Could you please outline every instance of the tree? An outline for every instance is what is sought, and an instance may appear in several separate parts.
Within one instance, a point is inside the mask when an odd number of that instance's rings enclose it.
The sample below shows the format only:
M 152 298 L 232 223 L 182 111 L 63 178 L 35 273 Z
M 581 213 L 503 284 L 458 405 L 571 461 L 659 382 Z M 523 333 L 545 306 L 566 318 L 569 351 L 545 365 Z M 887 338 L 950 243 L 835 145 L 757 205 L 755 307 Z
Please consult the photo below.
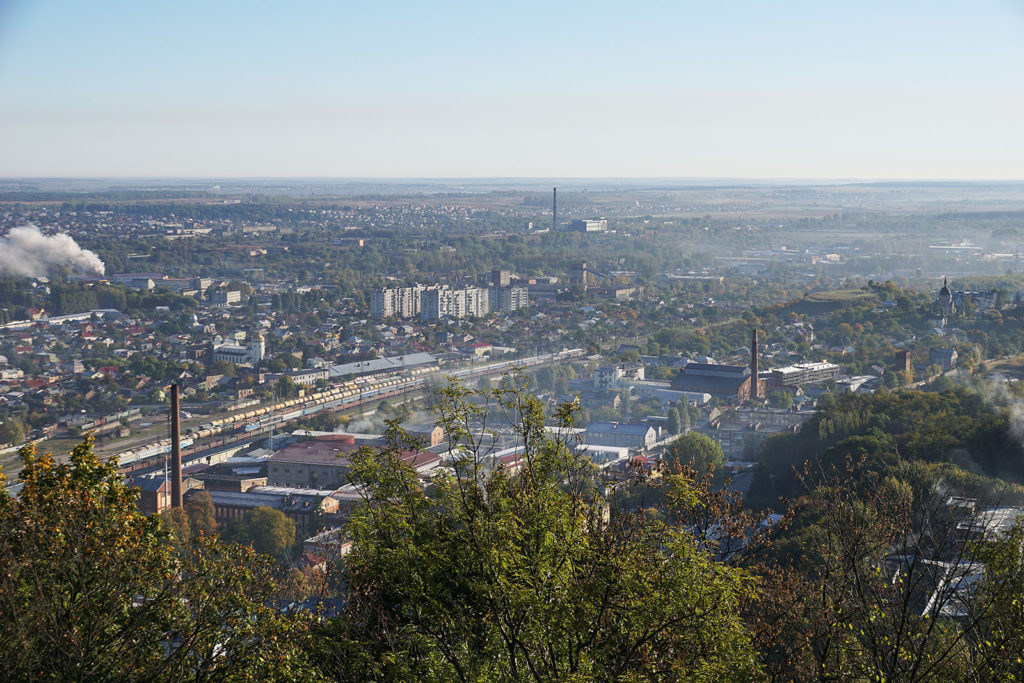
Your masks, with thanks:
M 212 536 L 218 533 L 218 523 L 215 516 L 215 510 L 210 493 L 204 489 L 191 495 L 184 503 L 184 508 L 187 514 L 191 534 L 195 536 Z
M 353 459 L 352 480 L 365 497 L 348 526 L 355 546 L 342 565 L 340 579 L 347 588 L 345 614 L 324 630 L 319 661 L 330 662 L 332 676 L 344 680 L 633 680 L 659 678 L 682 680 L 742 679 L 758 675 L 745 628 L 736 616 L 739 605 L 753 590 L 747 571 L 717 562 L 710 545 L 696 541 L 690 524 L 623 512 L 606 521 L 591 471 L 565 443 L 574 418 L 572 405 L 560 406 L 553 417 L 562 432 L 548 432 L 540 402 L 506 382 L 502 387 L 482 394 L 453 384 L 445 390 L 438 407 L 439 420 L 459 457 L 450 474 L 437 478 L 429 495 L 397 456 L 405 446 L 401 431 L 393 422 L 388 434 L 393 446 L 382 451 L 363 450 Z M 523 451 L 522 468 L 516 473 L 494 466 L 489 455 L 490 436 L 479 427 L 492 411 L 510 416 Z M 699 498 L 692 477 L 673 473 L 664 479 L 666 498 L 677 510 L 693 509 Z
M 772 407 L 786 409 L 792 408 L 793 402 L 793 397 L 790 392 L 783 390 L 778 390 L 780 391 L 771 392 L 768 396 L 769 403 Z
M 226 540 L 250 546 L 257 552 L 265 554 L 284 562 L 290 561 L 295 542 L 296 524 L 282 512 L 273 508 L 262 506 L 253 509 L 229 526 L 225 534 Z
M 267 561 L 242 547 L 222 545 L 206 538 L 176 554 L 159 515 L 147 517 L 136 511 L 136 491 L 127 487 L 115 464 L 99 462 L 88 437 L 71 452 L 70 461 L 59 465 L 51 455 L 37 456 L 33 446 L 22 448 L 21 490 L 16 498 L 0 489 L 0 671 L 2 680 L 153 680 L 157 681 L 214 680 L 234 677 L 277 680 L 316 675 L 302 648 L 307 631 L 305 621 L 282 615 L 268 606 L 276 599 L 277 587 Z
M 864 472 L 858 463 L 850 463 L 845 476 L 828 476 L 814 484 L 798 510 L 794 536 L 779 545 L 794 550 L 781 567 L 768 572 L 761 601 L 751 606 L 760 630 L 769 627 L 760 644 L 768 670 L 778 679 L 930 681 L 935 680 L 1015 680 L 1024 670 L 1019 661 L 1022 634 L 1019 598 L 1024 579 L 1020 526 L 1005 538 L 974 541 L 966 537 L 961 523 L 975 520 L 974 514 L 951 506 L 947 474 L 932 464 L 904 463 L 896 476 Z
M 669 434 L 679 434 L 682 429 L 680 414 L 677 408 L 673 407 L 668 412 L 666 425 L 666 429 Z
M 720 445 L 705 434 L 691 430 L 678 438 L 669 445 L 666 455 L 668 461 L 681 465 L 687 465 L 692 467 L 701 475 L 712 473 L 721 473 L 724 462 L 724 455 Z
M 183 508 L 173 507 L 161 513 L 164 528 L 169 532 L 172 543 L 176 549 L 180 551 L 188 544 L 192 537 L 190 526 L 189 518 L 186 512 Z
M 27 435 L 24 423 L 21 419 L 15 416 L 10 416 L 0 423 L 0 443 L 4 444 L 21 445 L 25 440 Z
M 297 384 L 288 376 L 281 376 L 275 386 L 275 390 L 277 397 L 283 399 L 294 398 L 298 396 L 301 387 Z
M 236 376 L 237 369 L 234 363 L 225 360 L 221 360 L 214 363 L 210 366 L 209 374 L 218 374 L 232 378 Z

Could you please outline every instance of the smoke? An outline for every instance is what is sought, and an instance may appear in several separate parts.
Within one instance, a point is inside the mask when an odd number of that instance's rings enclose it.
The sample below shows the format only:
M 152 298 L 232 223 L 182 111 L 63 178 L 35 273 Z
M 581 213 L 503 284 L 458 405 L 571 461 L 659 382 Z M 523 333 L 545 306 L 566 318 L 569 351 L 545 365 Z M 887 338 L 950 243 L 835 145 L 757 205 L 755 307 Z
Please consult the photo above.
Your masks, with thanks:
M 47 276 L 56 268 L 67 268 L 76 273 L 101 275 L 105 274 L 105 264 L 94 252 L 81 248 L 72 237 L 62 234 L 48 236 L 41 233 L 36 226 L 27 225 L 11 229 L 7 235 L 0 237 L 0 275 L 35 278 Z
M 382 418 L 375 417 L 371 418 L 363 416 L 358 419 L 350 421 L 347 425 L 337 428 L 335 432 L 361 434 L 370 434 L 379 435 L 384 433 L 386 426 Z
M 985 377 L 972 376 L 962 383 L 977 393 L 991 406 L 1006 408 L 1008 412 L 1008 430 L 1011 438 L 1024 448 L 1024 401 L 1017 392 L 1011 391 L 1006 377 L 997 372 Z M 1008 477 L 1017 477 L 1019 473 L 999 473 L 1000 477 L 1004 474 Z

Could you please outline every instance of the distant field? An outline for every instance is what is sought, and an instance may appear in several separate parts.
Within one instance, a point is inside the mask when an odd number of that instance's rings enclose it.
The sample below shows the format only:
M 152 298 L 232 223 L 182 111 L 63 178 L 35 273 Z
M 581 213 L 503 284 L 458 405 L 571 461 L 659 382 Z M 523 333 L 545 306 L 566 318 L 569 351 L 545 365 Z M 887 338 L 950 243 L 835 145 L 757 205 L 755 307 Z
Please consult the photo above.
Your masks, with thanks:
M 816 303 L 847 303 L 861 301 L 865 301 L 877 298 L 874 293 L 858 289 L 839 289 L 813 293 L 806 296 L 803 300 L 807 302 Z
M 788 309 L 794 312 L 804 314 L 817 314 L 826 313 L 844 308 L 851 305 L 877 302 L 878 298 L 874 293 L 856 289 L 843 289 L 839 290 L 831 290 L 809 294 L 801 300 L 791 305 Z

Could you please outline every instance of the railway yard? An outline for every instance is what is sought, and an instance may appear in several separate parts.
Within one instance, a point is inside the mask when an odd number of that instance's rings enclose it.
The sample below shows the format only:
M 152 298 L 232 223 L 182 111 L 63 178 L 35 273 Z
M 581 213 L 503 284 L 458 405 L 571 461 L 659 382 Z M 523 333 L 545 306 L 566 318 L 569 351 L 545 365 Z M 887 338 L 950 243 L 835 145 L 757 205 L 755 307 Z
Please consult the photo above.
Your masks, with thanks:
M 180 445 L 183 458 L 187 460 L 203 459 L 203 454 L 217 451 L 244 442 L 250 442 L 273 431 L 286 428 L 288 424 L 323 411 L 339 412 L 362 408 L 392 397 L 409 395 L 426 389 L 439 372 L 436 368 L 421 368 L 403 372 L 399 375 L 367 376 L 344 381 L 324 390 L 311 392 L 305 396 L 241 410 L 221 416 L 188 419 L 184 422 Z M 162 466 L 164 456 L 171 451 L 171 438 L 147 438 L 137 435 L 126 440 L 109 442 L 104 445 L 105 458 L 116 458 L 124 473 L 133 473 Z M 498 375 L 516 368 L 529 368 L 566 362 L 584 356 L 583 349 L 570 349 L 552 353 L 470 367 L 442 374 L 455 380 L 464 382 L 479 377 Z M 112 415 L 87 425 L 86 431 L 102 430 L 128 415 Z

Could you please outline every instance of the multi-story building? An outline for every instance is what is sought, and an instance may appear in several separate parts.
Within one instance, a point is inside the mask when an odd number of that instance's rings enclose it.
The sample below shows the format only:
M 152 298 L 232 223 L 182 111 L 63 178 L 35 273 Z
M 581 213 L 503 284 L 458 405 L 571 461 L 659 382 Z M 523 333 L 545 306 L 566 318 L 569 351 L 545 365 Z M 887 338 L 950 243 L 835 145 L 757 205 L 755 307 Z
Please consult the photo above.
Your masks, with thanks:
M 621 388 L 623 380 L 645 380 L 645 369 L 642 364 L 634 363 L 622 363 L 614 365 L 602 366 L 596 369 L 594 375 L 594 388 L 598 390 L 613 390 Z
M 212 293 L 211 300 L 214 303 L 227 305 L 240 303 L 242 298 L 241 291 L 237 290 L 220 290 Z
M 774 389 L 781 386 L 801 386 L 811 384 L 818 384 L 837 377 L 840 369 L 838 365 L 825 362 L 811 362 L 773 369 L 766 376 L 762 375 L 762 379 L 767 379 L 769 388 Z
M 244 364 L 257 365 L 265 356 L 265 340 L 262 334 L 257 334 L 256 339 L 252 344 L 242 345 L 235 343 L 227 343 L 213 346 L 210 356 L 212 362 L 225 361 L 237 364 Z
M 494 312 L 511 313 L 528 306 L 529 298 L 529 292 L 526 287 L 513 285 L 510 271 L 495 269 L 492 273 L 489 295 L 490 299 L 490 310 Z
M 578 219 L 571 221 L 569 228 L 572 231 L 589 233 L 590 232 L 605 232 L 608 228 L 608 224 L 606 218 L 595 218 L 593 219 Z
M 398 288 L 384 288 L 371 292 L 371 316 L 378 318 L 396 317 L 403 318 L 410 318 L 420 315 L 421 309 L 422 294 L 427 288 L 422 285 L 415 285 L 410 287 Z
M 696 429 L 718 442 L 726 459 L 735 461 L 756 460 L 756 451 L 770 435 L 796 432 L 801 425 L 815 415 L 815 411 L 794 411 L 757 406 L 759 407 L 743 407 L 726 411 L 714 418 L 708 424 Z
M 456 318 L 456 319 L 474 316 L 481 317 L 490 312 L 490 300 L 488 290 L 477 287 L 468 287 L 461 289 L 452 289 L 446 286 L 430 287 L 422 293 L 420 317 L 425 320 L 437 320 L 444 317 Z
M 265 381 L 271 383 L 276 382 L 284 377 L 289 377 L 296 384 L 304 386 L 311 386 L 320 380 L 327 380 L 330 372 L 326 369 L 308 368 L 277 373 L 269 373 L 265 375 Z
M 526 287 L 516 286 L 505 286 L 507 287 L 496 288 L 492 287 L 490 293 L 491 310 L 494 312 L 511 313 L 523 308 L 526 308 L 529 304 L 529 292 Z

